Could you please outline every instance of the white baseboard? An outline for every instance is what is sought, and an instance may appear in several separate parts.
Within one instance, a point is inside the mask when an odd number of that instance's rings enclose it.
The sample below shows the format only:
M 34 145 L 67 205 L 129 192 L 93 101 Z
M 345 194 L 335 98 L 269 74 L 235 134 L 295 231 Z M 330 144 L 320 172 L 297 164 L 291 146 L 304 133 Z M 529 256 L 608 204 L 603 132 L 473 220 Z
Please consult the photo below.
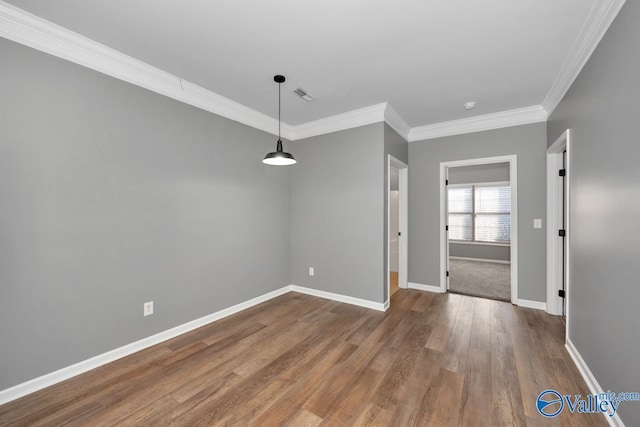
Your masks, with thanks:
M 528 308 L 536 309 L 546 311 L 546 302 L 541 302 L 529 300 L 519 299 L 517 301 L 517 305 L 521 307 Z
M 408 284 L 408 288 L 411 289 L 419 290 L 437 293 L 446 293 L 438 286 L 427 285 L 409 282 Z
M 567 338 L 565 347 L 576 365 L 587 385 L 591 394 L 597 394 L 603 392 L 604 390 L 599 384 L 575 346 L 571 340 Z M 617 413 L 612 417 L 603 413 L 610 426 L 615 427 L 624 427 L 624 424 Z
M 47 374 L 6 389 L 0 391 L 0 405 L 11 401 L 63 381 L 152 346 L 216 321 L 291 291 L 291 285 L 276 290 L 211 314 L 137 341 Z
M 384 308 L 383 306 L 385 312 L 389 309 L 390 305 L 390 300 L 389 298 L 386 302 L 385 300 L 384 306 Z
M 0 405 L 11 401 L 71 378 L 119 359 L 216 321 L 256 305 L 292 291 L 350 304 L 356 305 L 385 312 L 388 307 L 388 302 L 385 304 L 293 285 L 289 285 L 276 290 L 211 314 L 145 338 L 72 365 L 0 391 Z
M 385 304 L 339 294 L 303 287 L 295 285 L 291 285 L 289 290 L 296 292 L 314 296 L 339 302 L 346 303 L 363 307 L 380 311 L 386 311 Z
M 449 259 L 468 261 L 480 262 L 493 263 L 504 264 L 508 264 L 512 263 L 510 261 L 500 260 L 488 259 L 478 258 L 464 257 L 450 256 Z

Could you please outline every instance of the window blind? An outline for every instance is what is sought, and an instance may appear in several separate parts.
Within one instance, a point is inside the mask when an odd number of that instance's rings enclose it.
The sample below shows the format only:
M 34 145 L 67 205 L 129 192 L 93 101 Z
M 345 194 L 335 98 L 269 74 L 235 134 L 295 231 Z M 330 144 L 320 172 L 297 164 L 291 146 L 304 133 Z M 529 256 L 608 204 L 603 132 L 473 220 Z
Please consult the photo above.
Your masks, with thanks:
M 448 188 L 448 212 L 449 238 L 453 240 L 486 242 L 495 243 L 510 243 L 511 190 L 509 186 L 499 185 L 470 185 L 452 187 Z

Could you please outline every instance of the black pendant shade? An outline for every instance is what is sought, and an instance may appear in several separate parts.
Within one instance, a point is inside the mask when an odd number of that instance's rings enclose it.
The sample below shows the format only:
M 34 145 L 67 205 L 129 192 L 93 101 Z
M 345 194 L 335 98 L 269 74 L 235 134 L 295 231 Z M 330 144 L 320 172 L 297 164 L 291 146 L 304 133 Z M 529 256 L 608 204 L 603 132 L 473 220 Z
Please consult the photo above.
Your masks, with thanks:
M 290 153 L 283 151 L 282 145 L 282 141 L 279 139 L 277 142 L 277 147 L 275 152 L 271 152 L 267 154 L 263 160 L 263 163 L 271 165 L 289 165 L 297 163 L 295 159 Z
M 285 82 L 285 77 L 281 75 L 274 76 L 274 81 L 278 83 L 278 91 L 279 95 L 278 108 L 278 118 L 279 130 L 276 151 L 268 153 L 264 158 L 263 163 L 270 165 L 282 166 L 295 164 L 296 162 L 295 158 L 289 153 L 283 151 L 282 142 L 280 136 L 280 128 L 281 122 L 280 118 L 281 108 L 281 83 Z

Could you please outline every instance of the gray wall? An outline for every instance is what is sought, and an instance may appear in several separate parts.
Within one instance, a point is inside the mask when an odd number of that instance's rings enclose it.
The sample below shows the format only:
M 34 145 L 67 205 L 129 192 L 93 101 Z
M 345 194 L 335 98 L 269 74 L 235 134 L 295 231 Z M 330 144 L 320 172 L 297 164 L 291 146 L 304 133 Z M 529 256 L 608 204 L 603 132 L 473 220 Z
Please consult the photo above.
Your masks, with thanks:
M 569 319 L 569 336 L 599 383 L 605 390 L 636 391 L 640 388 L 640 334 L 637 326 L 640 322 L 638 306 L 640 295 L 638 260 L 640 256 L 640 237 L 638 230 L 640 215 L 640 187 L 637 100 L 640 96 L 638 41 L 640 37 L 640 2 L 627 1 L 605 36 L 563 100 L 551 116 L 548 128 L 548 144 L 552 143 L 569 127 L 573 133 L 570 174 L 572 206 L 569 229 L 571 258 L 569 267 L 571 276 Z M 626 425 L 640 425 L 640 402 L 621 403 L 619 412 Z
M 497 163 L 473 165 L 448 168 L 448 179 L 450 185 L 501 182 L 510 182 L 509 162 L 504 163 Z M 510 247 L 502 245 L 493 245 L 459 244 L 450 242 L 449 247 L 449 255 L 456 257 L 487 259 L 506 261 L 510 261 Z
M 546 302 L 546 255 L 544 229 L 533 229 L 533 218 L 542 218 L 544 223 L 546 204 L 545 164 L 546 160 L 546 123 L 533 124 L 409 143 L 409 282 L 439 286 L 440 240 L 439 167 L 441 162 L 516 154 L 518 169 L 518 260 L 519 299 Z
M 275 147 L 275 137 L 0 38 L 0 284 L 0 390 L 290 284 L 290 169 L 264 166 L 260 159 Z M 142 317 L 143 302 L 154 300 L 155 315 Z
M 398 191 L 399 189 L 399 170 L 398 170 L 394 168 L 391 172 L 390 181 L 390 190 L 393 191 Z
M 474 165 L 455 167 L 448 168 L 448 179 L 450 185 L 473 183 L 500 182 L 507 182 L 510 180 L 509 175 L 509 162 L 505 163 L 498 163 Z
M 449 242 L 449 256 L 456 257 L 473 258 L 506 261 L 510 261 L 510 246 L 501 245 L 503 246 L 480 244 L 464 244 Z
M 383 302 L 383 237 L 382 233 L 383 211 L 383 123 L 365 126 L 293 142 L 292 150 L 299 162 L 291 171 L 291 231 L 291 270 L 292 284 L 377 302 Z M 308 267 L 315 267 L 315 277 L 308 276 Z
M 384 174 L 383 189 L 384 205 L 383 209 L 384 213 L 383 222 L 383 234 L 384 238 L 383 247 L 383 263 L 384 267 L 383 276 L 383 280 L 384 302 L 389 298 L 387 286 L 388 278 L 388 255 L 387 251 L 388 241 L 388 222 L 387 205 L 388 201 L 387 184 L 387 177 L 389 172 L 387 168 L 388 158 L 388 154 L 403 162 L 408 164 L 408 142 L 386 123 L 384 125 L 384 147 L 383 166 Z

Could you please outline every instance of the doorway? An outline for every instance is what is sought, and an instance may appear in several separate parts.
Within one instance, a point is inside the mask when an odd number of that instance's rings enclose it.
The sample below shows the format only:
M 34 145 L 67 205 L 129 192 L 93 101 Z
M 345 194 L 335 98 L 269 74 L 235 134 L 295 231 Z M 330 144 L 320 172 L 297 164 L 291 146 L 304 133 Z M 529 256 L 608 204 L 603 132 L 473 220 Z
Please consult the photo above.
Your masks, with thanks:
M 510 220 L 511 210 L 509 162 L 452 167 L 447 170 L 448 241 L 449 267 L 449 292 L 504 301 L 511 301 L 510 266 Z
M 570 236 L 570 214 L 571 206 L 570 187 L 571 130 L 568 129 L 547 149 L 547 216 L 548 220 L 547 233 L 547 310 L 548 314 L 561 315 L 568 320 L 569 304 L 570 270 L 569 272 L 570 248 L 569 242 Z
M 389 306 L 392 294 L 401 288 L 406 289 L 408 285 L 407 281 L 408 265 L 407 246 L 408 238 L 407 234 L 408 226 L 408 165 L 388 154 L 387 161 L 387 181 L 386 185 L 387 201 L 387 234 L 386 238 L 387 244 L 386 256 L 387 262 L 385 267 L 387 281 L 386 298 L 385 307 Z
M 517 155 L 443 162 L 440 165 L 440 216 L 441 222 L 440 268 L 440 292 L 457 291 L 451 288 L 452 269 L 457 267 L 450 262 L 454 260 L 459 267 L 467 268 L 469 264 L 477 269 L 489 259 L 492 264 L 481 267 L 491 281 L 497 275 L 503 276 L 506 288 L 500 298 L 493 295 L 477 295 L 499 299 L 506 299 L 517 305 L 518 298 L 517 285 L 518 264 L 517 251 L 518 234 L 517 229 Z M 457 224 L 449 224 L 449 173 L 456 168 L 464 168 L 465 173 L 474 170 L 498 170 L 497 164 L 502 164 L 508 179 L 500 178 L 460 186 L 459 194 L 467 198 L 462 202 L 468 204 L 458 213 Z M 495 208 L 493 201 L 489 207 L 485 204 L 478 209 L 473 208 L 475 198 L 479 197 L 485 200 L 493 200 L 501 195 L 511 203 L 508 211 Z M 450 240 L 457 243 L 456 254 L 450 246 Z M 508 241 L 504 237 L 506 232 L 509 236 Z M 475 279 L 471 273 L 471 280 Z

